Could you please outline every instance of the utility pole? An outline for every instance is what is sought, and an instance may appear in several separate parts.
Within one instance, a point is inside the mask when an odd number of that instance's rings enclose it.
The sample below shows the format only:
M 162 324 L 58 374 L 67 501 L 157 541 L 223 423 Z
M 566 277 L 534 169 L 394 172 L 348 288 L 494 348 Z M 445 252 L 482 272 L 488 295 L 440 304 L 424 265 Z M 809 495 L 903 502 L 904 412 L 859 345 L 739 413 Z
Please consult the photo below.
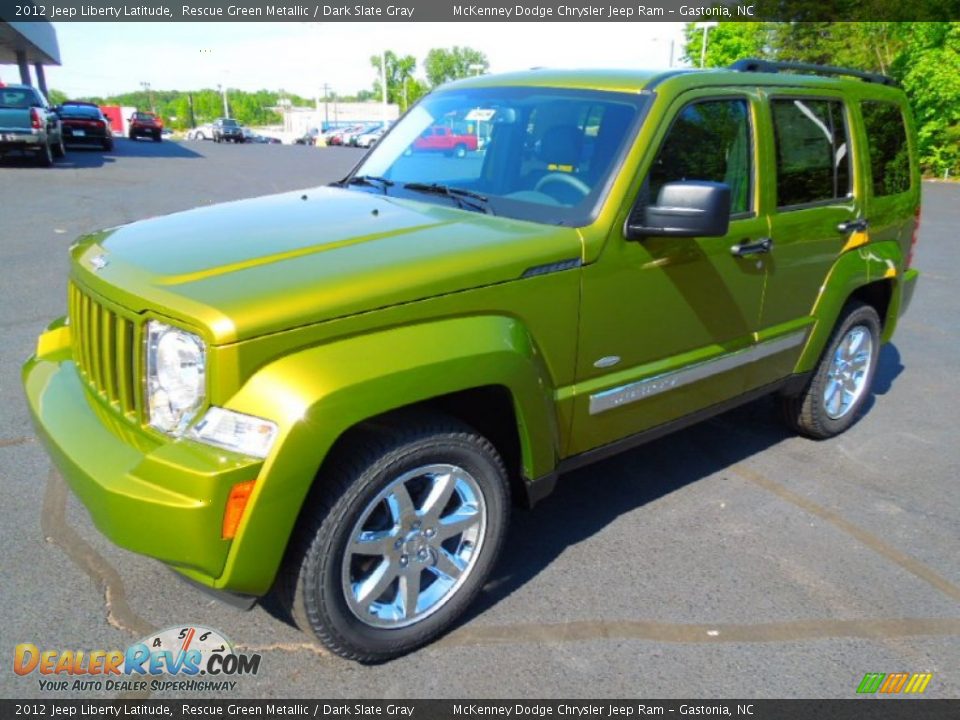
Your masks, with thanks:
M 329 91 L 330 87 L 328 83 L 324 83 L 322 87 L 324 94 L 324 124 L 326 130 L 329 123 Z
M 387 112 L 388 96 L 387 89 L 386 66 L 385 50 L 381 54 L 381 64 L 382 86 L 382 113 L 384 122 L 387 122 Z
M 141 81 L 140 84 L 144 91 L 148 96 L 148 98 L 152 112 L 155 113 L 156 109 L 152 92 L 150 83 L 145 81 Z

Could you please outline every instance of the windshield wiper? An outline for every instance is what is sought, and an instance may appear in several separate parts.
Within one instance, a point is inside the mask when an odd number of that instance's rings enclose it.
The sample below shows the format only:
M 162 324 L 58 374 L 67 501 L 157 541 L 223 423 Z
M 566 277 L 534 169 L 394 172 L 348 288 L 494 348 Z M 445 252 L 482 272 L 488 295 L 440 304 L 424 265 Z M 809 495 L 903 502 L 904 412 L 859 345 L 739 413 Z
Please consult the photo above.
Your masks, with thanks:
M 441 195 L 453 199 L 460 208 L 468 208 L 485 213 L 494 214 L 489 204 L 489 199 L 485 196 L 470 190 L 448 186 L 437 183 L 430 183 L 411 182 L 402 184 L 404 188 L 418 192 Z
M 383 177 L 370 175 L 356 175 L 331 183 L 338 186 L 351 185 L 361 185 L 381 188 L 386 195 L 386 188 L 396 185 L 393 181 Z

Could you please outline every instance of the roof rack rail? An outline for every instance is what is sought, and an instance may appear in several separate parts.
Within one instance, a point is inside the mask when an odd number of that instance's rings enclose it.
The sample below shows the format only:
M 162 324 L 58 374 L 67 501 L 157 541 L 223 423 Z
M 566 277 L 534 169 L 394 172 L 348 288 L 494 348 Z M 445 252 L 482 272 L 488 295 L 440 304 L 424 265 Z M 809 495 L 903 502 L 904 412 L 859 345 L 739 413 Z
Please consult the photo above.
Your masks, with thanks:
M 729 69 L 741 72 L 754 72 L 777 73 L 783 70 L 825 75 L 834 75 L 856 77 L 868 82 L 894 86 L 898 83 L 891 77 L 876 73 L 871 73 L 855 69 L 807 63 L 770 61 L 752 58 L 737 61 L 728 67 Z

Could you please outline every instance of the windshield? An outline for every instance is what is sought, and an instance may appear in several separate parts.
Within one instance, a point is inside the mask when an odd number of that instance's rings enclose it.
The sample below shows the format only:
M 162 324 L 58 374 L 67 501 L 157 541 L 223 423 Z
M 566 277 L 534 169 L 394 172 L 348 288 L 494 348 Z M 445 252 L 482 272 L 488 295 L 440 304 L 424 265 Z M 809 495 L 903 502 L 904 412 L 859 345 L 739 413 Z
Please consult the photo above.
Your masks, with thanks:
M 351 184 L 353 190 L 380 192 L 448 205 L 453 198 L 437 192 L 425 193 L 423 186 L 436 184 L 477 194 L 486 202 L 487 211 L 504 216 L 556 224 L 588 225 L 629 143 L 636 133 L 644 100 L 641 95 L 545 88 L 498 88 L 449 90 L 427 96 L 397 123 L 356 170 L 355 176 L 387 179 L 391 184 Z
M 223 127 L 227 127 L 234 128 L 239 126 L 236 120 L 230 119 L 225 119 L 221 121 Z

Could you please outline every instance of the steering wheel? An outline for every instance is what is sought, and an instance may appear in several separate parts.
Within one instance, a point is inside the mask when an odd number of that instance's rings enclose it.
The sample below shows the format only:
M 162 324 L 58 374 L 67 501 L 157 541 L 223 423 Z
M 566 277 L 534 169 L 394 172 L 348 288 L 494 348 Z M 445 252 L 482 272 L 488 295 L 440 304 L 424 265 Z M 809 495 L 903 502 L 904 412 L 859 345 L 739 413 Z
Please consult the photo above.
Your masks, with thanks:
M 561 183 L 573 188 L 585 196 L 589 194 L 591 189 L 583 181 L 572 175 L 558 172 L 550 172 L 541 178 L 534 187 L 534 191 L 538 191 L 542 192 L 542 188 L 546 185 L 553 183 Z

